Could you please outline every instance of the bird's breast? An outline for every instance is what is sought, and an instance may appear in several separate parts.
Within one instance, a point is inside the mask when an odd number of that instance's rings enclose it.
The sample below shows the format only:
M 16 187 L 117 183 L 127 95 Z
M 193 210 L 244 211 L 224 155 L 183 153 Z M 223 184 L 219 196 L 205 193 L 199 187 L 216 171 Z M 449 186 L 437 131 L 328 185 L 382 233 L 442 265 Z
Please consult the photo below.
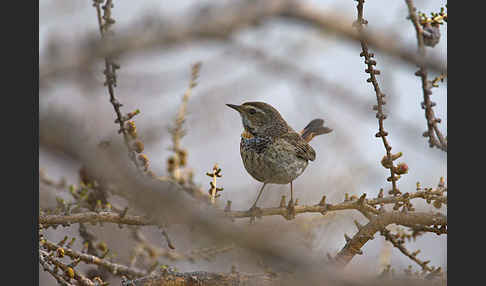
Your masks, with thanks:
M 259 137 L 255 137 L 247 138 L 242 135 L 240 146 L 240 152 L 242 160 L 246 170 L 252 177 L 261 182 L 280 184 L 285 184 L 289 183 L 302 174 L 309 162 L 296 156 L 294 151 L 288 148 L 287 144 L 281 144 L 279 140 L 272 140 L 271 138 Z

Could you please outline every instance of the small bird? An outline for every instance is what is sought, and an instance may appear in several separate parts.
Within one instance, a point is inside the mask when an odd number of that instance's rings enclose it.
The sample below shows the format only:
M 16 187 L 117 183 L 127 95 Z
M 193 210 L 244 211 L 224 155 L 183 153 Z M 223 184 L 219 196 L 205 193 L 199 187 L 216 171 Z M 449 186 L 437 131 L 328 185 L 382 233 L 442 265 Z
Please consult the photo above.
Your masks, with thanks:
M 252 177 L 263 184 L 254 203 L 249 211 L 253 211 L 257 209 L 256 205 L 263 191 L 264 187 L 268 184 L 290 184 L 291 196 L 288 207 L 289 211 L 294 211 L 293 192 L 292 182 L 301 175 L 307 166 L 309 161 L 314 161 L 316 157 L 315 150 L 307 143 L 317 136 L 323 134 L 329 133 L 333 130 L 324 126 L 324 120 L 320 119 L 314 119 L 299 133 L 293 130 L 274 107 L 264 102 L 246 102 L 241 105 L 225 104 L 229 107 L 238 111 L 241 117 L 244 129 L 241 135 L 240 148 L 240 154 L 246 170 Z

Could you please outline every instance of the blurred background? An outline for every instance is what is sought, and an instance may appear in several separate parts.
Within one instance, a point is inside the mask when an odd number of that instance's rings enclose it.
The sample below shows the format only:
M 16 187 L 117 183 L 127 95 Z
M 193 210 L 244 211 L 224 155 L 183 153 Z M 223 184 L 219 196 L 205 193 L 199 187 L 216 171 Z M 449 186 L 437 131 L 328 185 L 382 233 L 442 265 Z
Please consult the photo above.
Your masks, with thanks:
M 202 61 L 198 83 L 189 99 L 184 127 L 187 133 L 180 142 L 188 152 L 188 165 L 193 169 L 194 181 L 208 189 L 210 178 L 205 175 L 217 162 L 224 176 L 217 181 L 224 189 L 218 203 L 222 208 L 229 199 L 234 210 L 247 210 L 254 200 L 261 185 L 245 171 L 240 157 L 239 145 L 242 128 L 240 116 L 224 104 L 240 104 L 247 101 L 264 101 L 275 107 L 295 130 L 300 130 L 313 118 L 323 118 L 334 132 L 315 138 L 311 143 L 318 157 L 294 183 L 294 194 L 302 205 L 317 204 L 324 194 L 330 203 L 342 202 L 345 193 L 375 197 L 381 188 L 388 190 L 391 185 L 385 181 L 390 172 L 381 166 L 380 161 L 385 152 L 381 139 L 374 136 L 379 127 L 372 106 L 377 103 L 372 85 L 366 82 L 367 77 L 359 43 L 344 41 L 335 35 L 284 19 L 272 19 L 260 25 L 239 30 L 225 41 L 197 40 L 118 58 L 119 65 L 116 94 L 124 112 L 140 109 L 141 113 L 135 117 L 138 133 L 145 146 L 151 169 L 159 175 L 166 174 L 171 141 L 169 132 L 190 80 L 191 64 Z M 39 98 L 40 136 L 39 166 L 54 180 L 65 178 L 67 184 L 78 184 L 81 158 L 105 140 L 123 150 L 123 141 L 114 122 L 115 116 L 104 82 L 104 61 L 100 60 L 83 71 L 83 78 L 70 75 L 52 77 L 41 83 Z M 410 171 L 398 182 L 401 192 L 413 192 L 418 181 L 425 187 L 435 187 L 442 176 L 447 178 L 447 153 L 428 146 L 427 138 L 421 137 L 427 125 L 421 105 L 423 98 L 420 78 L 413 75 L 417 68 L 373 50 L 381 75 L 377 76 L 381 89 L 387 96 L 385 128 L 394 152 L 404 152 L 399 162 L 407 162 Z M 288 240 L 302 243 L 309 251 L 302 255 L 324 257 L 328 253 L 335 255 L 344 245 L 344 232 L 351 236 L 357 231 L 352 220 L 367 221 L 357 211 L 342 211 L 323 216 L 319 214 L 302 214 L 291 222 L 279 217 L 266 217 L 256 222 L 262 227 L 269 227 L 288 232 Z M 96 14 L 91 1 L 46 1 L 39 4 L 39 49 L 41 70 L 51 42 L 61 42 L 61 50 L 80 45 L 79 38 L 99 30 Z M 116 22 L 112 29 L 118 31 L 151 15 L 179 20 L 208 3 L 223 4 L 230 1 L 164 1 L 146 0 L 142 1 L 114 1 L 113 16 Z M 386 31 L 396 36 L 396 41 L 416 50 L 416 34 L 411 22 L 406 19 L 408 11 L 404 1 L 375 0 L 365 2 L 364 15 L 370 30 Z M 420 268 L 378 236 L 363 247 L 364 255 L 356 256 L 348 267 L 376 276 L 387 263 L 400 272 L 411 264 L 415 270 Z M 181 271 L 201 270 L 227 272 L 233 263 L 240 271 L 255 272 L 260 268 L 258 261 L 236 248 L 210 259 L 193 262 L 183 260 L 160 262 L 176 266 Z M 410 250 L 421 249 L 420 257 L 447 271 L 447 237 L 427 234 L 407 244 Z M 132 246 L 128 232 L 106 223 L 104 227 L 94 226 L 89 229 L 118 253 L 116 260 L 126 261 Z M 307 1 L 352 23 L 356 18 L 356 1 L 321 0 Z M 192 238 L 184 225 L 169 225 L 168 230 L 181 253 L 208 246 L 205 241 Z M 443 120 L 438 126 L 447 135 L 447 81 L 433 89 L 434 113 Z M 260 207 L 277 207 L 282 195 L 289 195 L 289 185 L 268 185 L 259 203 Z M 447 24 L 441 26 L 441 40 L 435 48 L 427 48 L 427 53 L 447 62 Z M 40 189 L 40 208 L 56 206 L 56 196 L 63 196 L 62 192 Z M 423 13 L 437 12 L 448 2 L 415 0 L 415 6 Z M 77 235 L 77 226 L 47 232 L 53 240 L 58 242 L 66 234 Z M 52 285 L 54 280 L 40 268 L 40 285 Z M 160 243 L 160 234 L 149 227 L 145 230 L 148 238 Z M 415 203 L 416 210 L 428 210 L 433 208 L 420 200 Z M 65 146 L 83 146 L 83 152 Z M 430 79 L 439 75 L 430 71 Z M 249 223 L 246 218 L 237 223 Z

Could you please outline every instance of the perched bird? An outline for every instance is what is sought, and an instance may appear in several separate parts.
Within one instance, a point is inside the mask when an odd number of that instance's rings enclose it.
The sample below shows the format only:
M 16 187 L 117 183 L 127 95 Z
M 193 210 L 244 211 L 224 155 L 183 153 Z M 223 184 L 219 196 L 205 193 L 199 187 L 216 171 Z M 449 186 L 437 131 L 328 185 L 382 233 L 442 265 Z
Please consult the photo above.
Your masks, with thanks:
M 263 184 L 254 203 L 249 211 L 257 210 L 256 205 L 263 191 L 264 187 L 268 184 L 290 184 L 291 196 L 288 207 L 290 211 L 294 209 L 293 192 L 292 182 L 303 173 L 308 164 L 308 161 L 314 161 L 316 157 L 315 151 L 308 143 L 315 136 L 328 133 L 333 130 L 324 126 L 324 120 L 320 119 L 314 119 L 299 133 L 293 130 L 274 107 L 264 102 L 247 102 L 240 105 L 227 104 L 229 107 L 238 111 L 241 117 L 244 129 L 241 135 L 240 148 L 240 154 L 246 170 L 252 177 Z

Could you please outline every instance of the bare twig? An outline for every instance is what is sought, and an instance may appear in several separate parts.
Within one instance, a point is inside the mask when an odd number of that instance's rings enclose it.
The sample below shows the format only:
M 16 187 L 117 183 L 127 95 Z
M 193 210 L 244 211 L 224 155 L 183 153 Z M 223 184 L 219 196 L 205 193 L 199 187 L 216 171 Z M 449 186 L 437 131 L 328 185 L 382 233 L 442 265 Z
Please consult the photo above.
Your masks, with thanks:
M 376 115 L 379 125 L 379 131 L 375 135 L 375 137 L 381 137 L 384 146 L 386 150 L 386 162 L 382 165 L 390 170 L 390 176 L 387 180 L 392 182 L 392 190 L 388 193 L 395 195 L 401 194 L 397 186 L 397 181 L 400 177 L 393 163 L 394 160 L 401 156 L 401 152 L 392 156 L 391 150 L 392 148 L 386 137 L 389 133 L 385 131 L 383 122 L 387 117 L 383 112 L 383 106 L 386 104 L 385 99 L 385 95 L 381 91 L 376 76 L 380 74 L 380 71 L 374 68 L 376 62 L 373 58 L 375 54 L 369 53 L 367 41 L 363 39 L 360 40 L 362 51 L 360 56 L 364 57 L 367 68 L 365 71 L 371 77 L 366 81 L 372 83 L 376 94 L 377 104 L 373 108 L 377 111 Z M 363 17 L 363 8 L 364 0 L 358 0 L 357 11 L 358 12 L 357 21 L 353 24 L 356 26 L 359 33 L 363 33 L 363 29 L 367 22 Z
M 60 285 L 67 286 L 74 286 L 74 284 L 69 283 L 63 276 L 58 273 L 53 269 L 50 268 L 47 261 L 46 260 L 46 253 L 44 253 L 40 251 L 39 254 L 39 262 L 42 266 L 44 271 L 46 271 L 50 274 L 57 280 Z
M 57 267 L 58 267 L 64 271 L 68 277 L 75 279 L 79 284 L 79 285 L 86 286 L 95 286 L 95 283 L 94 283 L 90 280 L 78 272 L 73 269 L 73 267 L 68 266 L 56 259 L 51 255 L 47 252 L 39 249 L 39 253 L 41 257 L 42 256 L 45 261 L 48 261 Z
M 396 224 L 407 226 L 424 225 L 430 226 L 431 225 L 447 225 L 447 218 L 445 215 L 438 213 L 414 212 L 391 211 L 387 212 L 383 210 L 381 214 L 375 216 L 364 226 L 357 225 L 359 230 L 351 239 L 349 239 L 343 249 L 339 252 L 335 258 L 336 263 L 343 266 L 348 264 L 356 254 L 362 254 L 361 248 L 371 239 L 373 239 L 375 233 L 384 229 L 387 225 Z
M 431 101 L 430 96 L 432 93 L 433 82 L 428 80 L 428 73 L 425 65 L 419 63 L 419 70 L 414 74 L 421 78 L 424 101 L 422 103 L 422 107 L 425 111 L 425 115 L 427 122 L 427 131 L 422 135 L 429 138 L 429 147 L 436 147 L 446 152 L 447 152 L 447 140 L 438 128 L 437 123 L 441 122 L 440 118 L 436 118 L 433 109 L 435 103 Z M 405 0 L 409 11 L 409 17 L 414 26 L 416 33 L 418 48 L 418 52 L 421 57 L 425 57 L 426 53 L 426 49 L 424 41 L 424 31 L 421 25 L 412 0 Z
M 363 213 L 379 214 L 379 210 L 375 207 L 386 205 L 387 204 L 400 205 L 410 204 L 410 200 L 417 198 L 421 198 L 429 202 L 438 200 L 447 202 L 447 198 L 443 196 L 443 194 L 448 189 L 443 186 L 434 189 L 430 188 L 423 190 L 420 187 L 417 192 L 407 193 L 397 196 L 390 196 L 384 197 L 380 195 L 376 198 L 371 199 L 367 199 L 365 194 L 359 198 L 351 199 L 345 199 L 344 202 L 337 204 L 327 204 L 325 195 L 319 204 L 309 206 L 303 205 L 299 206 L 295 206 L 295 210 L 296 214 L 307 213 L 318 213 L 325 214 L 330 211 L 349 210 L 357 210 Z M 256 214 L 250 211 L 231 211 L 231 207 L 225 210 L 225 215 L 232 218 L 243 218 L 255 216 L 259 217 L 264 216 L 280 215 L 284 216 L 287 215 L 288 210 L 285 206 L 285 202 L 278 207 L 258 209 Z
M 404 241 L 399 239 L 395 238 L 391 232 L 385 228 L 385 229 L 381 230 L 381 234 L 384 236 L 387 241 L 390 241 L 395 248 L 399 249 L 402 253 L 416 263 L 425 271 L 433 272 L 436 268 L 428 266 L 429 261 L 423 261 L 417 258 L 418 251 L 411 253 L 406 249 L 404 245 Z
M 197 80 L 202 63 L 198 62 L 191 66 L 191 75 L 188 87 L 183 95 L 182 102 L 179 108 L 175 121 L 174 127 L 169 130 L 172 136 L 172 145 L 171 150 L 175 153 L 168 158 L 168 169 L 170 176 L 170 178 L 180 183 L 184 183 L 190 181 L 193 175 L 191 169 L 186 168 L 188 152 L 181 145 L 181 140 L 185 133 L 183 129 L 183 124 L 185 119 L 188 101 L 193 89 L 197 84 L 196 80 Z
M 74 260 L 78 259 L 88 264 L 94 264 L 102 267 L 108 270 L 113 274 L 121 276 L 122 275 L 129 275 L 133 277 L 141 277 L 149 274 L 145 271 L 141 270 L 135 268 L 113 263 L 104 259 L 100 258 L 96 256 L 82 253 L 67 247 L 62 247 L 64 254 L 68 256 Z M 61 247 L 45 239 L 40 242 L 40 247 L 41 246 L 50 251 L 55 251 Z
M 120 68 L 118 64 L 114 62 L 111 55 L 105 55 L 105 68 L 104 72 L 105 78 L 105 84 L 108 89 L 111 104 L 112 104 L 117 117 L 114 123 L 118 123 L 120 127 L 118 132 L 123 134 L 124 142 L 128 150 L 130 159 L 131 159 L 138 169 L 141 167 L 140 163 L 137 161 L 135 151 L 130 145 L 130 141 L 129 132 L 125 126 L 127 119 L 121 113 L 120 109 L 123 105 L 116 99 L 114 89 L 117 84 L 116 70 Z M 110 28 L 116 21 L 111 17 L 111 8 L 113 7 L 112 0 L 107 0 L 104 6 L 103 5 L 104 14 L 101 13 L 101 5 L 104 1 L 94 0 L 93 5 L 96 9 L 100 34 L 103 40 L 107 41 L 107 36 L 113 33 Z

